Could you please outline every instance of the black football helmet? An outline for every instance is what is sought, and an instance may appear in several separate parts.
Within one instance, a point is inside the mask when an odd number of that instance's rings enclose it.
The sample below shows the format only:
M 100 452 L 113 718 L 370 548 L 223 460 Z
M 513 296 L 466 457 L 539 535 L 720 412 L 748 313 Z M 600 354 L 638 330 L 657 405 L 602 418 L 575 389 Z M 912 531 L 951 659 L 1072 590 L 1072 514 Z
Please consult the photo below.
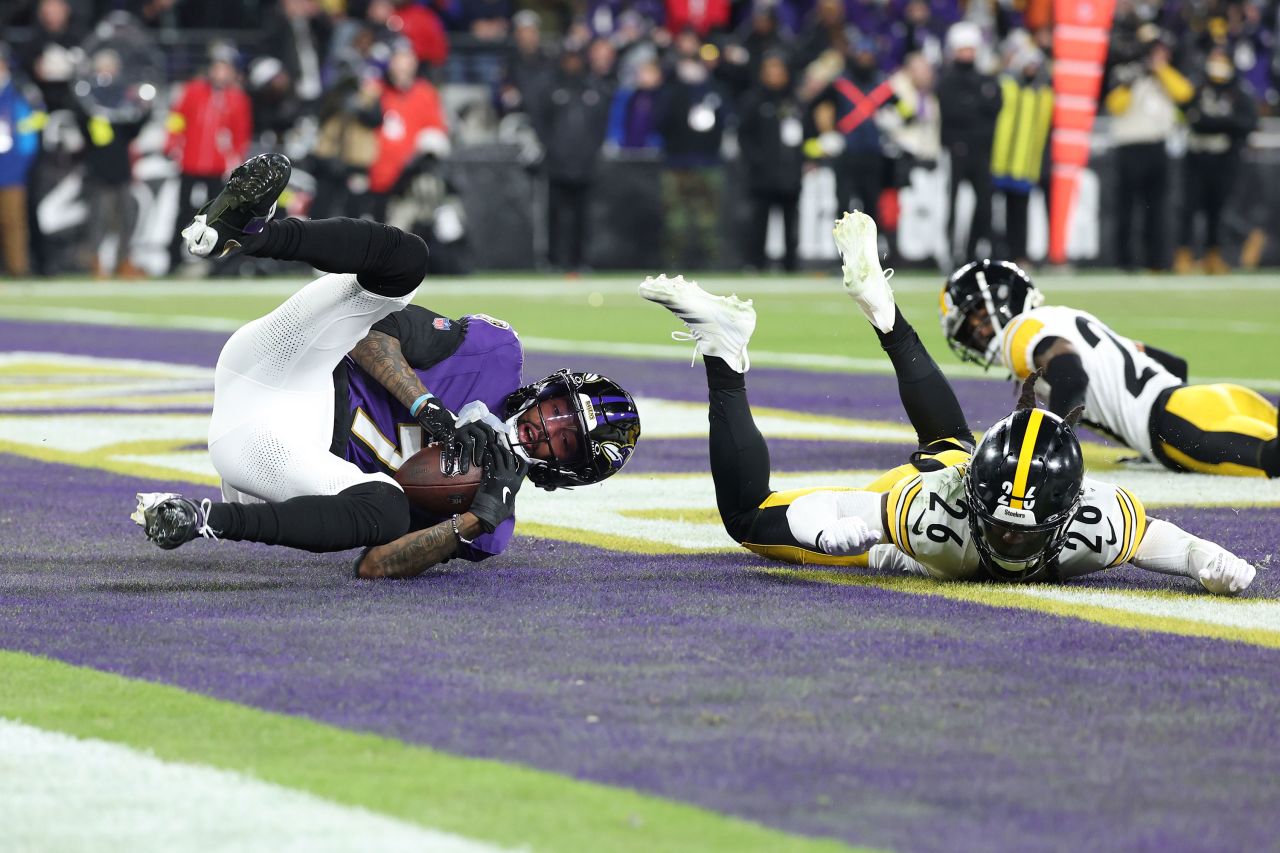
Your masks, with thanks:
M 1080 446 L 1070 423 L 1041 408 L 1021 408 L 988 429 L 972 456 L 964 480 L 971 532 L 984 568 L 995 580 L 1026 581 L 1042 578 L 1049 573 L 1065 542 L 1067 528 L 1077 512 L 1082 497 L 1083 463 Z
M 549 490 L 593 484 L 605 480 L 623 467 L 631 456 L 640 435 L 639 413 L 631 395 L 610 379 L 598 374 L 560 370 L 532 384 L 520 388 L 508 395 L 503 404 L 504 415 L 510 420 L 545 401 L 561 398 L 567 399 L 572 410 L 568 415 L 576 419 L 579 436 L 579 452 L 572 458 L 560 458 L 549 444 L 550 460 L 537 458 L 533 454 L 534 446 L 519 441 L 529 456 L 529 479 L 538 487 Z M 540 408 L 537 415 L 542 422 L 542 434 L 547 435 L 545 416 Z
M 988 367 L 1000 356 L 1000 336 L 1014 316 L 1043 304 L 1043 295 L 1035 286 L 1026 272 L 1012 262 L 985 259 L 967 264 L 954 271 L 944 285 L 940 299 L 940 318 L 943 331 L 950 347 L 962 360 Z M 991 322 L 991 338 L 984 343 L 976 336 L 972 317 L 982 308 Z

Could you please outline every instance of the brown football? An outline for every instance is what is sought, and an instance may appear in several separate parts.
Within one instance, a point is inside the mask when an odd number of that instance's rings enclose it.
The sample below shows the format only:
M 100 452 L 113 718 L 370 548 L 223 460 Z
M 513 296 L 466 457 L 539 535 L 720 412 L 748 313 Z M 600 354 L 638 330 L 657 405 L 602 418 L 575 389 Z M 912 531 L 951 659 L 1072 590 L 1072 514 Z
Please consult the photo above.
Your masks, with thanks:
M 412 505 L 424 511 L 439 515 L 451 515 L 463 512 L 470 507 L 483 474 L 483 466 L 473 465 L 465 474 L 445 473 L 442 459 L 443 443 L 431 443 L 406 460 L 394 475 L 395 480 L 400 484 Z

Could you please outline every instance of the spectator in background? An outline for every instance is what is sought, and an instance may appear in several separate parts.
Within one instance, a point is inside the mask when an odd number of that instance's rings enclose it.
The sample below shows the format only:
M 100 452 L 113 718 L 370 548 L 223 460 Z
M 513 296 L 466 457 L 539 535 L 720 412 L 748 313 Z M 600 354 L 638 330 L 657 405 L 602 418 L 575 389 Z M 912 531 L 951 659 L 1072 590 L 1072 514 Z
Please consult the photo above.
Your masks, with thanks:
M 277 59 L 282 65 L 287 80 L 294 86 L 297 99 L 306 104 L 314 104 L 320 97 L 323 90 L 322 71 L 326 62 L 329 45 L 332 38 L 332 27 L 327 17 L 321 14 L 320 4 L 315 0 L 280 0 L 280 5 L 269 12 L 264 28 L 263 46 L 266 55 Z M 283 93 L 275 92 L 277 98 Z
M 978 241 L 985 240 L 990 247 L 992 231 L 991 213 L 993 192 L 991 170 L 992 144 L 996 120 L 1002 108 L 1001 88 L 994 78 L 979 71 L 976 65 L 978 51 L 983 43 L 982 31 L 974 24 L 966 21 L 952 25 L 947 36 L 947 48 L 952 60 L 941 74 L 937 95 L 941 116 L 941 141 L 950 156 L 950 174 L 947 236 L 949 246 L 954 246 L 958 189 L 962 182 L 968 183 L 975 194 L 975 205 L 962 260 L 966 262 L 978 257 Z
M 1159 27 L 1144 24 L 1138 35 L 1141 52 L 1137 60 L 1115 66 L 1112 73 L 1113 86 L 1105 98 L 1105 108 L 1111 115 L 1110 129 L 1116 164 L 1116 251 L 1118 264 L 1127 270 L 1135 267 L 1131 228 L 1135 213 L 1142 218 L 1143 266 L 1151 270 L 1168 269 L 1165 254 L 1165 212 L 1169 174 L 1169 159 L 1165 144 L 1179 121 L 1179 107 L 1192 99 L 1195 87 L 1169 63 L 1170 49 L 1162 40 Z
M 718 259 L 718 226 L 723 181 L 721 147 L 728 112 L 725 93 L 713 78 L 709 58 L 715 55 L 714 51 L 703 52 L 703 44 L 694 32 L 686 30 L 675 39 L 675 69 L 663 83 L 658 110 L 658 131 L 663 140 L 664 152 L 662 192 L 665 215 L 665 256 L 668 268 L 677 269 L 703 269 L 716 266 Z
M 499 112 L 503 115 L 519 112 L 527 112 L 529 103 L 539 103 L 552 84 L 556 73 L 554 60 L 542 43 L 541 21 L 537 13 L 525 9 L 513 17 L 513 43 L 508 54 L 504 75 L 498 86 L 497 96 Z
M 461 6 L 465 25 L 471 36 L 479 41 L 486 42 L 503 42 L 507 39 L 511 24 L 512 10 L 511 0 L 467 0 Z
M 635 66 L 633 85 L 620 87 L 613 99 L 606 138 L 607 143 L 620 149 L 630 150 L 643 149 L 661 149 L 662 140 L 657 127 L 657 110 L 660 90 L 663 80 L 663 73 L 656 56 L 651 52 L 648 57 L 639 61 Z
M 588 73 L 593 82 L 611 99 L 617 86 L 617 72 L 616 68 L 617 52 L 612 43 L 607 38 L 593 38 L 589 44 L 587 50 L 587 67 Z
M 943 47 L 946 29 L 956 21 L 955 9 L 948 4 L 938 4 L 948 7 L 945 14 L 936 14 L 930 0 L 907 0 L 899 15 L 893 16 L 893 22 L 888 28 L 888 36 L 891 46 L 886 55 L 887 62 L 891 67 L 903 64 L 909 54 L 917 53 L 935 67 L 941 65 L 943 60 Z
M 776 3 L 771 0 L 756 0 L 751 9 L 751 14 L 735 34 L 733 42 L 725 47 L 725 61 L 721 75 L 736 91 L 743 92 L 759 85 L 761 65 L 767 55 L 776 54 L 786 57 L 786 52 L 790 45 L 790 40 L 780 29 Z
M 832 50 L 843 52 L 847 41 L 845 31 L 846 24 L 844 0 L 818 0 L 797 39 L 794 57 L 795 67 L 803 69 L 807 67 L 825 53 Z
M 393 49 L 387 69 L 380 99 L 382 119 L 378 134 L 378 148 L 376 157 L 369 170 L 369 187 L 372 198 L 372 219 L 384 222 L 389 197 L 405 169 L 416 156 L 426 150 L 441 151 L 441 138 L 447 140 L 447 128 L 437 89 L 429 82 L 418 76 L 419 65 L 414 50 L 408 42 L 399 40 Z
M 369 191 L 369 170 L 379 153 L 378 131 L 383 119 L 381 100 L 383 94 L 382 73 L 371 61 L 357 70 L 345 65 L 346 73 L 320 102 L 320 131 L 313 152 L 316 189 L 311 208 L 311 219 L 343 215 L 357 218 L 370 210 Z
M 28 206 L 26 188 L 28 172 L 34 160 L 39 140 L 34 111 L 28 98 L 19 87 L 7 46 L 0 42 L 0 243 L 5 269 L 9 275 L 20 277 L 30 275 Z
M 133 176 L 130 146 L 151 114 L 151 101 L 140 97 L 137 86 L 128 86 L 122 78 L 121 56 L 114 50 L 104 47 L 92 55 L 92 75 L 76 91 L 77 114 L 82 132 L 86 140 L 84 197 L 88 200 L 88 239 L 89 269 L 96 279 L 110 277 L 109 271 L 102 265 L 100 253 L 104 238 L 113 234 L 117 239 L 115 275 L 127 279 L 146 277 L 144 271 L 131 262 L 130 247 L 138 216 L 137 205 L 132 193 Z
M 611 38 L 616 38 L 626 43 L 636 39 L 622 33 L 630 27 L 647 30 L 663 22 L 665 15 L 663 0 L 586 0 L 585 20 L 593 35 Z
M 1247 137 L 1257 126 L 1257 109 L 1253 94 L 1239 78 L 1230 54 L 1225 47 L 1216 47 L 1209 52 L 1204 65 L 1204 79 L 1185 108 L 1185 114 L 1190 130 L 1184 164 L 1186 207 L 1179 224 L 1179 248 L 1175 251 L 1174 271 L 1185 275 L 1194 269 L 1194 231 L 1198 218 L 1203 217 L 1205 225 L 1204 271 L 1212 275 L 1228 273 L 1231 269 L 1221 254 L 1221 212 L 1234 187 Z
M 170 271 L 176 270 L 182 261 L 183 240 L 179 232 L 184 225 L 192 220 L 198 208 L 220 191 L 222 180 L 233 168 L 245 159 L 252 133 L 252 104 L 239 83 L 237 66 L 238 54 L 233 46 L 223 41 L 210 46 L 210 60 L 207 73 L 190 80 L 173 106 L 167 122 L 169 134 L 165 152 L 179 163 L 180 179 L 177 216 L 170 248 Z
M 44 110 L 36 111 L 38 130 L 42 132 L 48 112 L 73 110 L 74 104 L 71 89 L 76 66 L 84 56 L 79 44 L 83 34 L 73 17 L 72 8 L 66 0 L 38 0 L 35 25 L 21 56 L 21 65 L 32 82 L 38 87 Z M 27 214 L 29 229 L 30 258 L 36 274 L 43 275 L 50 273 L 44 236 L 40 229 L 37 206 L 44 194 L 42 162 L 46 156 L 42 138 L 36 146 L 35 159 L 28 169 Z
M 1006 62 L 1007 73 L 1000 80 L 1003 104 L 997 120 L 991 162 L 993 185 L 1003 196 L 1005 204 L 1005 246 L 1000 255 L 1014 260 L 1025 269 L 1030 267 L 1027 246 L 1028 206 L 1032 190 L 1040 184 L 1042 167 L 1052 122 L 1054 97 L 1051 78 L 1046 71 L 1043 54 L 1028 40 L 1011 52 Z
M 261 148 L 279 150 L 284 143 L 285 137 L 294 127 L 302 113 L 303 107 L 300 99 L 301 87 L 294 87 L 291 75 L 282 61 L 269 55 L 257 58 L 250 64 L 248 72 L 248 92 L 252 104 L 253 126 Z
M 664 25 L 668 32 L 678 33 L 690 28 L 705 40 L 712 32 L 727 29 L 730 21 L 730 0 L 665 0 L 666 12 Z
M 586 70 L 586 59 L 579 44 L 567 43 L 561 51 L 557 79 L 533 112 L 533 123 L 545 153 L 544 165 L 548 181 L 548 262 L 556 270 L 578 271 L 584 269 L 591 191 L 595 178 L 596 162 L 604 141 L 609 111 L 609 91 Z
M 941 150 L 940 110 L 935 90 L 936 77 L 934 67 L 922 53 L 910 53 L 905 57 L 903 66 L 888 78 L 898 105 L 895 109 L 883 111 L 879 116 L 882 128 L 900 153 L 895 170 L 895 186 L 902 187 L 909 184 L 910 170 L 917 165 L 927 169 L 935 169 Z
M 433 68 L 442 67 L 448 57 L 449 49 L 447 34 L 439 17 L 434 11 L 411 0 L 370 0 L 366 17 L 369 21 L 382 28 L 388 33 L 408 40 L 418 61 Z
M 855 37 L 844 71 L 811 103 L 811 125 L 816 135 L 806 145 L 807 156 L 828 158 L 835 173 L 837 211 L 860 209 L 878 221 L 880 197 L 885 185 L 885 164 L 881 133 L 875 117 L 880 110 L 895 103 L 893 89 L 880 71 L 875 42 L 868 37 Z
M 750 223 L 747 230 L 744 255 L 752 267 L 761 271 L 768 265 L 765 250 L 769 217 L 772 210 L 779 209 L 784 225 L 784 269 L 791 271 L 798 269 L 798 213 L 803 157 L 802 145 L 804 140 L 803 111 L 790 86 L 790 77 L 786 61 L 780 53 L 765 55 L 761 67 L 759 84 L 747 94 L 741 106 L 738 139 L 742 154 L 740 166 L 745 169 L 750 201 Z

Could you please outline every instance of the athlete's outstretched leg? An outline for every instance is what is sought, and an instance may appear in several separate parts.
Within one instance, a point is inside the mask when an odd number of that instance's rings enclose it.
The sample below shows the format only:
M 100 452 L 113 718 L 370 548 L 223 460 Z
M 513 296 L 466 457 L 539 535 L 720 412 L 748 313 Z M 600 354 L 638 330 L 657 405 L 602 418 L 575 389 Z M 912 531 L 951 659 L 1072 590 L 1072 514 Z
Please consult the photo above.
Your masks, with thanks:
M 735 540 L 740 542 L 746 539 L 761 505 L 770 494 L 770 461 L 766 442 L 755 424 L 747 397 L 744 374 L 733 369 L 722 358 L 704 354 L 709 396 L 709 445 L 710 467 L 717 498 L 717 506 L 726 529 Z
M 696 352 L 704 358 L 709 394 L 710 465 L 721 518 L 731 536 L 738 542 L 745 540 L 764 500 L 771 494 L 769 458 L 766 442 L 754 423 L 746 393 L 745 374 L 750 366 L 746 348 L 756 320 L 751 304 L 732 297 L 715 296 L 679 276 L 669 279 L 665 275 L 646 279 L 640 286 L 639 295 L 670 310 L 688 326 L 689 333 L 673 333 L 673 337 L 696 340 Z
M 1280 417 L 1275 406 L 1253 390 L 1234 384 L 1180 385 L 1166 394 L 1153 413 L 1153 448 L 1162 462 L 1175 469 L 1226 475 L 1280 477 Z
M 903 406 L 917 434 L 921 449 L 949 439 L 957 440 L 971 450 L 976 443 L 951 386 L 895 303 L 886 273 L 881 269 L 874 221 L 866 214 L 856 211 L 844 215 L 836 224 L 834 236 L 842 258 L 843 280 L 846 289 L 875 329 L 882 347 L 894 366 Z

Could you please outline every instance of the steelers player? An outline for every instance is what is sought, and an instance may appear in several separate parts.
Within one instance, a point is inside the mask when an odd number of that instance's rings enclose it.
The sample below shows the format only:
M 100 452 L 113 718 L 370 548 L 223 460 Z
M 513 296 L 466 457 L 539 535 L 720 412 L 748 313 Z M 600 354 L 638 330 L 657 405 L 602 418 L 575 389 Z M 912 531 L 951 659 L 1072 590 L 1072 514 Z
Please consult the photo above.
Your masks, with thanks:
M 843 259 L 844 286 L 872 324 L 897 373 L 901 399 L 919 438 L 919 448 L 906 463 L 861 489 L 843 487 L 772 491 L 767 444 L 754 423 L 746 394 L 747 346 L 756 321 L 752 303 L 710 294 L 681 277 L 648 278 L 639 286 L 640 295 L 669 309 L 690 329 L 672 337 L 693 340 L 703 358 L 709 389 L 710 457 L 718 508 L 729 535 L 753 552 L 793 564 L 854 565 L 909 572 L 944 580 L 984 579 L 1015 582 L 1063 580 L 1129 562 L 1148 570 L 1194 578 L 1212 593 L 1235 594 L 1249 587 L 1255 568 L 1220 546 L 1191 535 L 1171 523 L 1148 517 L 1139 499 L 1124 489 L 1086 477 L 1071 421 L 1037 407 L 1028 385 L 1016 411 L 990 428 L 977 448 L 952 389 L 896 305 L 879 261 L 874 221 L 858 211 L 838 221 L 834 234 Z
M 1062 306 L 1042 306 L 1043 296 L 1024 271 L 1011 262 L 984 260 L 962 266 L 949 277 L 942 291 L 940 309 L 943 332 L 957 356 L 988 368 L 998 360 L 1020 381 L 1039 369 L 1041 390 L 1047 392 L 1050 410 L 1060 416 L 1083 404 L 1084 423 L 1172 470 L 1239 476 L 1280 477 L 1280 443 L 1277 439 L 1277 408 L 1253 390 L 1234 384 L 1186 384 L 1187 363 L 1178 357 L 1117 334 L 1091 314 Z

